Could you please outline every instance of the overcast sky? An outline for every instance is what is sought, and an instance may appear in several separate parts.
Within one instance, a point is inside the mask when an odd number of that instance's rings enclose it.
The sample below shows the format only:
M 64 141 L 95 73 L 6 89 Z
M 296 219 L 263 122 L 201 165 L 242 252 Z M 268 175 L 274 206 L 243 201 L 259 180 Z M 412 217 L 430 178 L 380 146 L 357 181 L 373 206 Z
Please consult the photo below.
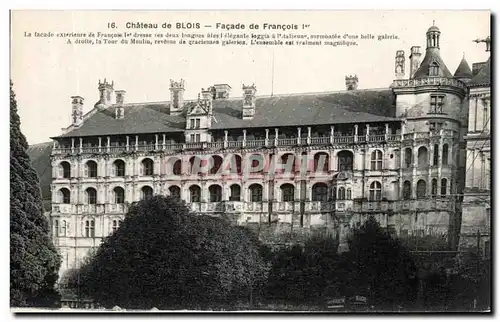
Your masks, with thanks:
M 31 144 L 49 141 L 49 137 L 59 135 L 62 128 L 70 124 L 71 107 L 70 96 L 79 95 L 85 98 L 84 112 L 89 111 L 98 99 L 97 83 L 104 78 L 115 81 L 115 89 L 127 90 L 126 102 L 162 101 L 169 100 L 169 80 L 184 78 L 186 82 L 185 98 L 195 98 L 200 89 L 218 83 L 227 83 L 233 87 L 231 96 L 242 97 L 241 84 L 256 83 L 258 95 L 270 95 L 272 87 L 272 57 L 274 51 L 274 94 L 345 90 L 344 76 L 348 74 L 358 74 L 360 88 L 373 88 L 388 87 L 394 78 L 395 50 L 405 50 L 407 74 L 409 65 L 409 51 L 411 46 L 421 46 L 425 55 L 425 33 L 433 23 L 441 29 L 441 55 L 450 71 L 455 71 L 464 53 L 471 67 L 472 63 L 485 61 L 488 57 L 484 44 L 476 44 L 471 40 L 488 36 L 490 28 L 489 12 L 471 11 L 299 11 L 274 12 L 267 11 L 233 12 L 179 12 L 65 11 L 25 12 L 17 11 L 12 15 L 12 32 L 11 75 L 17 97 L 23 132 Z M 198 22 L 202 24 L 229 23 L 243 23 L 247 26 L 252 23 L 291 24 L 311 24 L 307 31 L 291 31 L 286 33 L 320 33 L 397 35 L 399 40 L 362 41 L 355 47 L 306 46 L 285 48 L 275 47 L 198 46 L 146 45 L 69 45 L 59 38 L 24 38 L 24 32 L 108 32 L 107 22 L 115 22 L 120 28 L 114 31 L 132 31 L 124 28 L 126 22 Z M 205 33 L 207 29 L 195 31 Z

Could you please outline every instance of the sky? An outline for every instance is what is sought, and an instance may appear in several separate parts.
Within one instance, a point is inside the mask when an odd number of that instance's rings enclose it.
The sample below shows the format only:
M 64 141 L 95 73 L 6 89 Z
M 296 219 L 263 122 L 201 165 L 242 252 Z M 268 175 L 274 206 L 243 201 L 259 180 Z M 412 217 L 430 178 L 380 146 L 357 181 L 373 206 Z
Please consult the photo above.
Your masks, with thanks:
M 232 87 L 231 97 L 242 97 L 241 85 L 255 83 L 258 95 L 313 92 L 345 90 L 345 75 L 356 74 L 359 80 L 359 89 L 388 87 L 394 79 L 395 54 L 397 50 L 405 50 L 407 75 L 409 70 L 409 52 L 411 46 L 420 46 L 425 53 L 426 30 L 435 23 L 441 31 L 441 55 L 450 71 L 454 72 L 464 54 L 471 67 L 473 62 L 483 62 L 489 57 L 484 44 L 476 44 L 472 40 L 490 35 L 490 12 L 484 11 L 408 11 L 211 11 L 149 11 L 16 11 L 12 12 L 11 45 L 11 76 L 17 98 L 22 130 L 30 144 L 50 141 L 50 137 L 61 134 L 61 129 L 69 125 L 71 116 L 71 96 L 78 95 L 84 98 L 84 112 L 88 112 L 98 99 L 97 80 L 114 80 L 115 89 L 126 90 L 126 102 L 166 101 L 170 98 L 169 88 L 170 79 L 186 81 L 185 99 L 195 98 L 201 89 L 213 84 L 226 83 Z M 350 34 L 397 35 L 399 39 L 376 41 L 361 40 L 358 46 L 352 47 L 313 46 L 291 47 L 254 46 L 250 47 L 196 45 L 192 46 L 152 45 L 101 45 L 67 44 L 60 38 L 25 37 L 25 32 L 110 32 L 106 25 L 113 21 L 119 26 L 115 32 L 133 32 L 142 30 L 126 30 L 125 22 L 197 22 L 201 24 L 230 23 L 258 23 L 311 25 L 304 31 L 289 31 L 285 33 L 332 34 Z M 206 29 L 195 31 L 205 33 Z M 253 33 L 267 33 L 261 30 Z

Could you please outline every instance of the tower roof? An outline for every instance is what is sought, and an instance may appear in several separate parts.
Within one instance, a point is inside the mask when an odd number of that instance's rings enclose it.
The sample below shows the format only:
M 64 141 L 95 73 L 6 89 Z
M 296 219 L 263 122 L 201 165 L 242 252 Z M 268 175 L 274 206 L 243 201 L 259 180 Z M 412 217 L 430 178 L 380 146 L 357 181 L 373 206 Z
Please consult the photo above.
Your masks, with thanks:
M 491 67 L 490 58 L 489 58 L 482 69 L 475 75 L 469 83 L 468 85 L 471 86 L 491 85 Z
M 464 56 L 458 66 L 454 74 L 455 77 L 460 78 L 472 78 L 472 71 L 469 65 Z
M 434 26 L 432 26 L 428 29 L 427 33 L 432 32 L 440 32 L 439 28 L 438 27 L 433 25 Z
M 430 68 L 431 64 L 436 63 L 439 67 L 439 73 L 438 77 L 454 77 L 449 70 L 440 56 L 439 51 L 433 48 L 426 50 L 426 54 L 420 66 L 414 75 L 414 78 L 424 78 L 430 76 Z

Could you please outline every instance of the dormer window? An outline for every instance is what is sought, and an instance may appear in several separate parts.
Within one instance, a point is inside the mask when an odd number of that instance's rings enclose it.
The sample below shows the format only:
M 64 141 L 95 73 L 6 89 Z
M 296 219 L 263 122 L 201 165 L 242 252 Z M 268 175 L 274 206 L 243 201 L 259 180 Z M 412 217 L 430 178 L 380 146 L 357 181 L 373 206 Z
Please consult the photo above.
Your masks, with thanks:
M 431 64 L 429 68 L 429 76 L 439 76 L 439 65 L 435 62 Z

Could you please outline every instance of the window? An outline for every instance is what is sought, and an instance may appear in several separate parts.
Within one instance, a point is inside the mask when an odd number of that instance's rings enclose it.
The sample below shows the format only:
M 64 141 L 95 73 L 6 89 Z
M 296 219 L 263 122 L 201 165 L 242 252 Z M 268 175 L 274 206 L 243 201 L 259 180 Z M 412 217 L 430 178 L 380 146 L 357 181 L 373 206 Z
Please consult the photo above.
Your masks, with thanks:
M 412 191 L 412 186 L 410 181 L 405 181 L 403 184 L 403 199 L 405 200 L 409 200 L 411 199 Z
M 250 170 L 249 168 L 250 173 L 262 173 L 265 168 L 266 162 L 263 156 L 258 154 L 254 154 L 250 156 L 249 161 L 251 161 L 251 165 Z
M 437 194 L 437 188 L 438 190 L 437 183 L 437 179 L 432 179 L 431 188 L 431 194 L 434 198 Z
M 235 184 L 232 184 L 230 188 L 230 194 L 229 201 L 240 201 L 240 199 L 241 189 L 239 185 Z
M 148 158 L 146 158 L 142 160 L 141 165 L 142 171 L 142 175 L 148 176 L 153 175 L 154 171 L 154 164 L 152 160 Z
M 194 143 L 195 141 L 195 134 L 191 134 L 190 137 L 190 141 Z
M 89 220 L 85 221 L 85 237 L 95 237 L 95 221 L 93 220 Z
M 96 204 L 97 202 L 97 191 L 93 188 L 87 188 L 86 190 L 87 204 Z
M 236 170 L 237 175 L 238 174 L 242 174 L 242 159 L 240 155 L 234 155 L 234 161 L 236 169 L 233 169 L 233 162 L 231 162 L 231 173 L 234 174 Z
M 345 200 L 346 191 L 344 187 L 340 187 L 338 190 L 337 197 L 338 200 Z
M 352 192 L 350 188 L 349 187 L 346 191 L 346 198 L 347 200 L 351 200 L 352 198 Z
M 430 109 L 429 113 L 436 114 L 442 114 L 443 112 L 442 107 L 443 109 L 444 101 L 444 95 L 431 95 L 430 100 Z
M 382 199 L 382 190 L 381 183 L 377 181 L 375 181 L 371 183 L 370 188 L 370 200 L 374 201 L 378 201 Z
M 195 128 L 195 119 L 190 119 L 190 128 L 193 129 Z
M 217 185 L 211 185 L 209 188 L 210 202 L 220 202 L 222 199 L 222 190 L 221 186 Z
M 253 202 L 260 202 L 262 201 L 262 197 L 263 191 L 262 186 L 258 184 L 253 184 L 249 187 L 250 193 L 250 201 Z
M 56 220 L 54 222 L 54 234 L 56 237 L 59 236 L 59 222 L 60 221 Z
M 86 163 L 85 170 L 85 176 L 93 178 L 93 177 L 97 177 L 97 163 L 94 161 L 89 161 Z
M 176 175 L 181 175 L 182 173 L 182 161 L 180 160 L 176 160 L 173 166 L 173 174 Z
M 446 178 L 442 178 L 441 181 L 441 195 L 444 196 L 447 194 L 447 180 Z
M 429 76 L 439 76 L 439 65 L 435 62 L 431 64 L 429 68 Z
M 405 168 L 410 168 L 412 165 L 412 150 L 411 148 L 407 148 L 405 149 L 404 158 L 404 164 Z
M 200 202 L 201 196 L 201 190 L 199 186 L 195 185 L 194 185 L 189 188 L 190 192 L 190 202 Z
M 71 167 L 69 163 L 69 162 L 64 161 L 59 164 L 59 174 L 58 176 L 63 178 L 68 179 L 71 177 Z
M 60 236 L 65 237 L 66 237 L 67 231 L 67 222 L 64 220 L 62 220 L 61 223 L 61 232 Z
M 424 168 L 429 165 L 428 164 L 429 161 L 427 148 L 423 146 L 418 149 L 418 167 L 420 168 Z
M 432 132 L 439 132 L 441 130 L 443 126 L 443 122 L 429 122 L 429 130 Z
M 313 185 L 312 190 L 312 201 L 319 201 L 326 202 L 328 199 L 328 186 L 324 183 L 317 183 Z
M 120 177 L 121 177 L 125 176 L 125 163 L 123 160 L 117 159 L 119 160 L 114 161 L 114 172 L 115 176 Z
M 197 118 L 196 121 L 196 127 L 198 130 L 201 126 L 200 125 L 200 118 Z
M 282 200 L 283 202 L 287 202 L 294 201 L 294 186 L 291 184 L 283 184 L 281 187 Z
M 372 152 L 371 157 L 371 170 L 375 170 L 378 171 L 382 170 L 382 151 L 378 150 L 376 150 Z
M 443 147 L 442 161 L 442 165 L 448 165 L 449 152 L 448 149 L 448 144 L 444 144 Z
M 217 174 L 222 165 L 223 161 L 221 156 L 215 155 L 216 156 L 212 156 L 211 161 L 212 164 L 211 165 L 210 172 L 208 173 L 213 174 Z
M 145 186 L 141 189 L 142 195 L 142 200 L 146 200 L 152 198 L 153 194 L 153 189 L 149 186 Z
M 338 171 L 352 171 L 353 167 L 353 153 L 349 151 L 342 151 L 337 154 L 338 160 Z
M 198 144 L 201 140 L 201 138 L 200 134 L 196 134 L 196 141 Z
M 181 191 L 179 187 L 177 186 L 173 186 L 169 187 L 169 192 L 170 196 L 174 197 L 175 198 L 180 198 Z
M 114 194 L 115 204 L 123 204 L 125 201 L 125 193 L 123 188 L 121 187 L 115 187 L 113 191 L 114 191 Z
M 112 225 L 112 232 L 114 233 L 118 228 L 119 227 L 118 220 L 113 220 Z
M 324 173 L 328 173 L 329 169 L 329 157 L 327 153 L 321 152 L 320 153 L 316 153 L 314 156 L 314 170 L 315 172 L 320 171 Z M 305 158 L 301 159 L 304 160 Z
M 437 166 L 438 165 L 439 155 L 439 145 L 437 144 L 435 144 L 433 150 L 434 154 L 433 152 L 433 166 Z
M 419 180 L 417 183 L 416 191 L 417 199 L 424 199 L 426 196 L 426 182 L 423 180 Z
M 59 191 L 59 202 L 63 204 L 70 204 L 70 191 L 66 188 L 61 188 Z
M 281 162 L 280 166 L 281 170 L 281 173 L 286 173 L 295 172 L 296 169 L 295 164 L 295 157 L 293 154 L 289 153 L 288 153 L 281 156 Z

